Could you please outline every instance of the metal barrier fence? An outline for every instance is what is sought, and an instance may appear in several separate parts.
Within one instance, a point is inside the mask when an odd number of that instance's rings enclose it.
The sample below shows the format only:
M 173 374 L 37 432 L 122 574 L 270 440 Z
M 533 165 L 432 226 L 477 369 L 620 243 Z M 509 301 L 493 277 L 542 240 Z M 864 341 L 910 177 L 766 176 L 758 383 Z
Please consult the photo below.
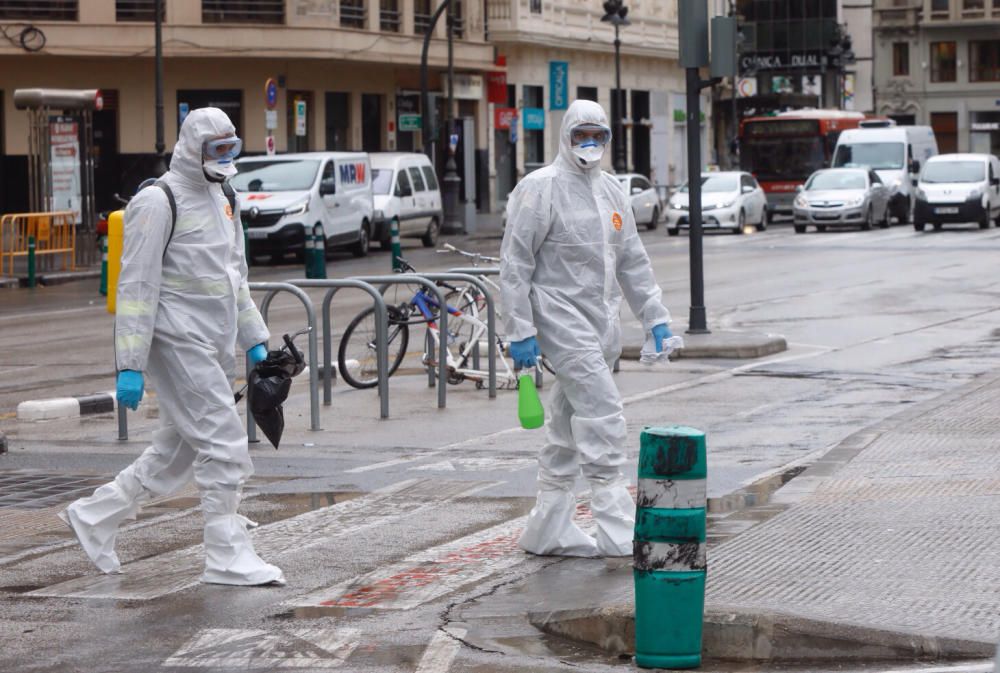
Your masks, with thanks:
M 15 275 L 15 260 L 24 256 L 26 261 L 29 254 L 29 239 L 34 237 L 35 245 L 34 254 L 38 260 L 51 257 L 52 266 L 62 257 L 61 270 L 71 270 L 75 268 L 76 240 L 76 231 L 75 214 L 71 211 L 45 212 L 13 214 L 3 215 L 0 219 L 0 275 Z
M 324 298 L 321 311 L 322 315 L 324 363 L 323 378 L 323 406 L 330 406 L 332 402 L 332 385 L 335 368 L 333 357 L 331 302 L 338 291 L 345 288 L 354 288 L 363 290 L 373 297 L 376 326 L 376 352 L 378 372 L 378 388 L 380 400 L 380 418 L 389 418 L 388 385 L 388 312 L 384 299 L 379 291 L 372 285 L 363 281 L 350 279 L 298 279 L 287 281 L 291 284 L 301 287 L 329 288 Z
M 436 297 L 438 304 L 442 307 L 446 305 L 444 294 L 435 283 L 422 276 L 413 274 L 394 274 L 381 276 L 359 276 L 351 279 L 377 285 L 382 291 L 390 285 L 420 285 L 431 291 Z M 447 357 L 448 359 L 447 338 L 440 338 L 439 342 L 437 386 L 438 390 L 438 408 L 446 408 Z M 438 313 L 440 334 L 447 335 L 448 315 L 447 310 L 443 310 Z
M 300 300 L 305 308 L 310 329 L 308 335 L 308 353 L 310 396 L 311 430 L 316 431 L 321 430 L 320 424 L 318 364 L 318 352 L 315 313 L 311 299 L 302 289 L 289 283 L 271 282 L 261 282 L 257 283 L 249 283 L 249 290 L 254 291 L 263 291 L 267 292 L 259 305 L 259 310 L 266 324 L 270 305 L 276 295 L 282 292 L 288 292 Z M 247 412 L 247 428 L 250 441 L 256 441 L 256 428 L 251 414 Z M 247 373 L 249 378 L 249 366 Z

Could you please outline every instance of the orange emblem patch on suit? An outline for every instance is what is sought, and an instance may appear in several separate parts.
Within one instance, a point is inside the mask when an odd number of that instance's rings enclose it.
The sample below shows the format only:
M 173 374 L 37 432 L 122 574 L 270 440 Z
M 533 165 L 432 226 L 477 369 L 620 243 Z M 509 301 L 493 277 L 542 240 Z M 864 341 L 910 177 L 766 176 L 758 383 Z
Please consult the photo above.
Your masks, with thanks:
M 620 214 L 615 211 L 612 216 L 612 222 L 613 226 L 616 231 L 621 231 L 623 224 L 622 218 Z

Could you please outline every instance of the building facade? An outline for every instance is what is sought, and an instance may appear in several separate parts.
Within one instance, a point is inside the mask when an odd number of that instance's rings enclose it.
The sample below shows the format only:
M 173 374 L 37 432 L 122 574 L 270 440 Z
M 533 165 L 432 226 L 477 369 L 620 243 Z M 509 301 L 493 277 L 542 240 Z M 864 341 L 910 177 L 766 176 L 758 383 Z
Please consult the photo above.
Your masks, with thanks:
M 612 121 L 617 113 L 614 49 L 615 28 L 602 20 L 601 3 L 570 0 L 487 0 L 488 38 L 506 64 L 507 101 L 490 104 L 495 118 L 516 115 L 515 128 L 495 127 L 490 139 L 498 201 L 502 202 L 519 177 L 552 160 L 558 152 L 558 132 L 567 103 L 578 98 L 594 100 L 603 105 Z M 684 71 L 678 66 L 677 3 L 652 0 L 631 0 L 627 2 L 630 25 L 620 28 L 621 76 L 625 138 L 612 140 L 625 143 L 627 171 L 646 175 L 657 185 L 675 185 L 686 179 Z M 610 147 L 604 158 L 604 168 L 612 170 L 614 150 Z
M 1000 0 L 875 0 L 876 92 L 876 109 L 879 114 L 891 117 L 902 123 L 933 126 L 940 152 L 984 152 L 1000 154 Z
M 164 62 L 164 133 L 167 154 L 171 151 L 186 111 L 211 104 L 227 111 L 245 142 L 245 153 L 263 153 L 270 135 L 278 151 L 418 149 L 424 145 L 420 128 L 420 54 L 431 15 L 431 0 L 164 0 L 163 44 Z M 0 42 L 0 213 L 25 209 L 28 114 L 14 107 L 13 92 L 21 88 L 99 88 L 104 94 L 104 109 L 94 114 L 97 209 L 117 207 L 113 193 L 128 194 L 154 170 L 156 133 L 153 0 L 38 0 L 31 3 L 0 3 L 0 25 L 15 24 L 14 39 Z M 481 75 L 494 66 L 493 48 L 485 42 L 485 18 L 481 1 L 456 0 L 454 61 L 457 78 L 455 113 L 471 119 L 476 148 L 486 147 L 487 122 Z M 445 118 L 442 74 L 447 64 L 447 33 L 443 17 L 433 32 L 429 52 L 429 85 L 438 121 Z M 264 86 L 269 78 L 278 84 L 274 111 L 269 115 Z M 24 25 L 33 27 L 21 41 Z

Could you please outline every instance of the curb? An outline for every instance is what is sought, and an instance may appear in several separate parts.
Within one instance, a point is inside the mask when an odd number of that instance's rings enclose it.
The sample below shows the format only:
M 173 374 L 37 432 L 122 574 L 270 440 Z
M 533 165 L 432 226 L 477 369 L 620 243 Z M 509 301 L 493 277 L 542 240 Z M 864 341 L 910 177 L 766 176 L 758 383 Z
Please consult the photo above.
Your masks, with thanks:
M 115 392 L 106 392 L 80 396 L 25 401 L 18 404 L 16 413 L 18 421 L 34 421 L 76 417 L 80 416 L 115 412 Z
M 720 330 L 713 331 L 708 334 L 689 334 L 678 325 L 674 333 L 683 337 L 685 347 L 676 352 L 677 359 L 747 359 L 760 358 L 787 350 L 787 343 L 784 337 L 780 335 Z M 622 351 L 621 358 L 629 360 L 638 360 L 645 338 L 645 332 L 636 325 L 623 325 Z
M 967 659 L 990 658 L 997 652 L 995 643 L 929 636 L 876 629 L 849 624 L 826 622 L 770 612 L 750 614 L 721 609 L 707 609 L 703 624 L 703 654 L 706 658 L 758 662 L 796 661 L 805 663 L 838 660 L 862 661 L 915 659 Z M 613 655 L 634 655 L 635 628 L 633 611 L 622 606 L 605 608 L 569 610 L 528 614 L 529 623 L 547 633 L 594 645 Z

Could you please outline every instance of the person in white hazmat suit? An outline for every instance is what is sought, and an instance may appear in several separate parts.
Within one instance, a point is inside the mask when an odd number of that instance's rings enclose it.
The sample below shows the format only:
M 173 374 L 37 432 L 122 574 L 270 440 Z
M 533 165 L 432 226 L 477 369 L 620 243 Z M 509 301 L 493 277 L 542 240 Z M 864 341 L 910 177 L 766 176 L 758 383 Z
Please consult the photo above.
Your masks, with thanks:
M 509 196 L 500 267 L 502 302 L 506 309 L 505 326 L 515 367 L 533 366 L 540 351 L 545 353 L 556 374 L 549 403 L 546 443 L 540 452 L 537 499 L 519 543 L 524 550 L 538 555 L 625 556 L 632 553 L 635 506 L 620 467 L 625 461 L 626 426 L 621 396 L 612 378 L 611 365 L 621 354 L 620 306 L 622 295 L 659 347 L 669 335 L 670 318 L 637 231 L 629 201 L 616 178 L 600 170 L 600 162 L 611 135 L 604 109 L 594 101 L 578 100 L 570 105 L 561 124 L 559 154 L 553 163 L 526 176 Z M 581 471 L 591 486 L 591 510 L 597 525 L 596 539 L 576 526 L 574 484 Z
M 144 188 L 131 200 L 125 214 L 124 247 L 117 289 L 115 340 L 119 403 L 136 409 L 144 391 L 144 373 L 155 383 L 161 424 L 150 446 L 112 482 L 70 505 L 60 516 L 70 525 L 88 556 L 105 573 L 119 573 L 121 565 L 113 547 L 119 525 L 134 516 L 143 501 L 176 492 L 194 478 L 199 489 L 204 520 L 205 567 L 202 582 L 236 585 L 284 583 L 283 571 L 257 556 L 247 529 L 253 523 L 237 513 L 243 483 L 253 473 L 247 435 L 236 409 L 232 387 L 236 370 L 237 344 L 254 364 L 266 356 L 267 329 L 249 293 L 241 225 L 220 184 L 236 172 L 233 160 L 242 146 L 226 113 L 214 107 L 194 110 L 184 120 L 165 180 L 176 201 L 175 225 L 166 191 L 154 185 Z

